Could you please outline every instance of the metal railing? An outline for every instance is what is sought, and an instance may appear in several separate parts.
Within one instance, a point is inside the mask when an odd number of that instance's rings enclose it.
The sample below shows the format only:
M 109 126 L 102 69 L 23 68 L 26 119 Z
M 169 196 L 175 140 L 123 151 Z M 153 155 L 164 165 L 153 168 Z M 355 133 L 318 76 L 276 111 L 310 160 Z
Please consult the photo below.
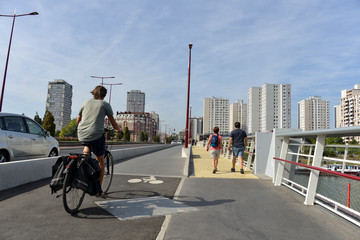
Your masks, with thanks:
M 275 137 L 281 139 L 281 150 L 279 156 L 274 156 L 273 159 L 278 162 L 277 170 L 275 176 L 274 182 L 275 186 L 279 186 L 284 185 L 305 196 L 305 200 L 304 204 L 309 205 L 316 203 L 345 218 L 360 227 L 360 177 L 349 174 L 354 170 L 352 174 L 360 174 L 360 161 L 356 159 L 349 159 L 349 153 L 351 149 L 357 149 L 351 152 L 357 152 L 360 146 L 356 145 L 326 145 L 325 141 L 327 137 L 335 137 L 360 136 L 360 127 L 352 127 L 329 130 L 323 130 L 303 132 L 289 132 L 278 134 Z M 302 140 L 306 138 L 316 138 L 316 144 L 307 144 Z M 335 156 L 327 156 L 330 149 L 334 149 Z M 329 164 L 335 162 L 336 164 Z

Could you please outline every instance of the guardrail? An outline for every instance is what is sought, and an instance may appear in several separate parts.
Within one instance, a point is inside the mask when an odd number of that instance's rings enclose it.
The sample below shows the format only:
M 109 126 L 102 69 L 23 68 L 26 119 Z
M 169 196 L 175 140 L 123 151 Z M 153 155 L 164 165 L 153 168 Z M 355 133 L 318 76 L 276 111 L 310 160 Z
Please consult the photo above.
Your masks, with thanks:
M 16 161 L 3 163 L 0 164 L 0 191 L 3 190 L 39 180 L 51 177 L 51 167 L 56 161 L 58 157 L 51 157 L 47 158 L 35 159 Z M 176 145 L 164 144 L 159 144 L 157 145 L 153 145 L 145 146 L 141 147 L 111 150 L 111 154 L 112 153 L 115 160 L 127 158 L 149 153 L 171 147 Z
M 360 227 L 360 177 L 345 174 L 347 163 L 360 168 L 360 161 L 347 159 L 350 148 L 359 148 L 359 146 L 347 145 L 326 145 L 325 141 L 327 137 L 335 137 L 360 136 L 360 127 L 349 127 L 343 128 L 301 132 L 302 131 L 290 131 L 274 134 L 277 141 L 277 147 L 280 151 L 276 152 L 271 156 L 277 163 L 277 169 L 274 175 L 274 185 L 279 186 L 283 185 L 288 187 L 305 196 L 304 204 L 309 205 L 316 203 L 328 209 L 352 222 Z M 344 148 L 344 157 L 342 158 L 323 156 L 326 148 Z M 324 168 L 324 163 L 330 162 L 340 162 L 339 172 Z M 303 138 L 316 138 L 316 144 L 304 144 Z M 310 147 L 308 154 L 304 152 L 304 147 Z M 305 160 L 307 164 L 298 163 Z M 314 146 L 314 151 L 311 150 Z

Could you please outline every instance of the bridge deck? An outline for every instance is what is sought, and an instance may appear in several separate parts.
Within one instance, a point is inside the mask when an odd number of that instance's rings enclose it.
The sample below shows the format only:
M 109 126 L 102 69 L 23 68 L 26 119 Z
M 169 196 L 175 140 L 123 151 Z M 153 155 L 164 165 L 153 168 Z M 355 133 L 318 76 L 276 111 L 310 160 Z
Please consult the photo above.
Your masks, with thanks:
M 230 160 L 220 159 L 219 170 L 225 174 L 212 174 L 211 160 L 207 151 L 199 152 L 194 148 L 194 154 L 201 156 L 195 159 L 195 168 L 197 172 L 194 177 L 173 176 L 169 177 L 161 176 L 163 172 L 169 173 L 169 169 L 173 169 L 179 167 L 180 146 L 118 162 L 116 169 L 126 170 L 129 175 L 117 171 L 109 195 L 108 201 L 115 201 L 133 199 L 132 203 L 124 201 L 118 206 L 119 210 L 132 207 L 137 198 L 145 201 L 134 210 L 148 212 L 150 217 L 131 220 L 119 220 L 110 213 L 96 204 L 99 199 L 94 197 L 86 196 L 80 212 L 72 217 L 63 210 L 61 199 L 51 195 L 48 185 L 49 179 L 11 189 L 0 191 L 0 239 L 97 239 L 101 238 L 112 239 L 156 239 L 162 226 L 166 228 L 164 239 L 308 239 L 357 239 L 360 234 L 359 228 L 319 206 L 307 206 L 303 204 L 303 197 L 285 187 L 276 187 L 268 180 L 254 178 L 250 172 L 242 175 L 238 172 L 232 174 L 228 165 Z M 197 209 L 193 211 L 177 213 L 169 213 L 168 217 L 151 215 L 157 204 L 161 207 L 157 197 L 171 198 L 175 197 L 180 203 Z M 153 185 L 143 181 L 139 183 L 129 183 L 129 180 L 136 178 L 142 179 L 149 178 L 149 173 L 165 183 Z M 205 169 L 203 175 L 199 175 L 202 165 Z M 169 219 L 168 224 L 163 225 L 165 220 Z M 149 202 L 145 202 L 146 198 L 153 199 Z M 212 178 L 205 177 L 206 172 Z M 221 175 L 223 178 L 213 178 Z M 200 158 L 203 163 L 197 162 Z
M 227 159 L 222 156 L 219 158 L 218 169 L 215 175 L 211 172 L 213 171 L 212 161 L 210 157 L 210 152 L 206 152 L 208 151 L 203 147 L 196 146 L 192 148 L 193 152 L 194 171 L 194 175 L 191 177 L 206 178 L 223 178 L 246 179 L 258 179 L 258 177 L 251 173 L 251 170 L 245 170 L 245 174 L 240 174 L 240 165 L 237 163 L 235 167 L 236 172 L 231 172 L 232 164 L 232 160 Z

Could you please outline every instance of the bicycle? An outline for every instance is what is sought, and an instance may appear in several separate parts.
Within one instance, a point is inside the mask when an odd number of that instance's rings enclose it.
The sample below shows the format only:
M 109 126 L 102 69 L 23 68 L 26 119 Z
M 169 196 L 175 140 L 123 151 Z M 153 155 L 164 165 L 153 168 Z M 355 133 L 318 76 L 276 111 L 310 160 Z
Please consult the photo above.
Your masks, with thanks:
M 77 212 L 81 205 L 85 196 L 85 191 L 79 188 L 77 188 L 75 180 L 80 167 L 83 162 L 90 158 L 88 155 L 76 153 L 70 153 L 69 156 L 70 160 L 65 169 L 64 174 L 65 174 L 63 188 L 63 195 L 62 193 L 63 200 L 63 204 L 65 209 L 67 213 L 73 214 Z M 105 145 L 104 166 L 104 175 L 102 184 L 101 188 L 106 195 L 111 185 L 113 177 L 114 166 L 114 162 L 113 157 L 111 153 L 108 149 L 108 145 Z M 88 144 L 83 143 L 84 147 Z

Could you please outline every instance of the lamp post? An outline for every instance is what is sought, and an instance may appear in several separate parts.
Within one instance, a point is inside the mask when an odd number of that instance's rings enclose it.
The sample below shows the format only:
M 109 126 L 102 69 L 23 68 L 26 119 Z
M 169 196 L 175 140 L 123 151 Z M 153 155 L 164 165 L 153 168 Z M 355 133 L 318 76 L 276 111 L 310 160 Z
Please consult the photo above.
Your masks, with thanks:
M 109 104 L 111 104 L 111 97 L 112 85 L 122 85 L 122 83 L 115 83 L 111 84 L 105 83 L 102 82 L 102 85 L 110 85 L 109 101 Z M 107 118 L 107 129 L 109 125 L 109 120 Z M 106 132 L 106 141 L 108 138 L 108 132 Z
M 14 26 L 16 16 L 17 17 L 32 15 L 38 15 L 38 12 L 34 12 L 26 14 L 23 14 L 17 15 L 15 10 L 15 13 L 12 15 L 0 15 L 0 17 L 11 17 L 13 18 L 11 31 L 9 43 L 7 55 L 5 66 L 5 68 L 2 87 L 1 93 L 0 104 L 0 113 L 2 110 L 3 98 L 5 86 L 7 72 L 9 56 L 10 55 L 10 51 L 12 39 Z
M 188 83 L 187 100 L 187 104 L 186 117 L 186 121 L 185 138 L 185 148 L 188 148 L 188 133 L 189 115 L 189 107 L 190 89 L 190 78 L 191 60 L 191 51 L 192 45 L 190 42 L 189 47 L 189 59 L 188 76 Z
M 103 80 L 105 79 L 112 78 L 116 78 L 113 76 L 109 77 L 97 76 L 90 76 L 93 78 L 97 78 L 102 79 L 102 81 L 101 85 L 103 86 L 104 85 Z
M 106 83 L 102 83 L 102 85 L 110 85 L 109 101 L 109 104 L 111 104 L 111 96 L 112 86 L 115 85 L 122 85 L 122 83 L 111 83 L 113 84 Z

